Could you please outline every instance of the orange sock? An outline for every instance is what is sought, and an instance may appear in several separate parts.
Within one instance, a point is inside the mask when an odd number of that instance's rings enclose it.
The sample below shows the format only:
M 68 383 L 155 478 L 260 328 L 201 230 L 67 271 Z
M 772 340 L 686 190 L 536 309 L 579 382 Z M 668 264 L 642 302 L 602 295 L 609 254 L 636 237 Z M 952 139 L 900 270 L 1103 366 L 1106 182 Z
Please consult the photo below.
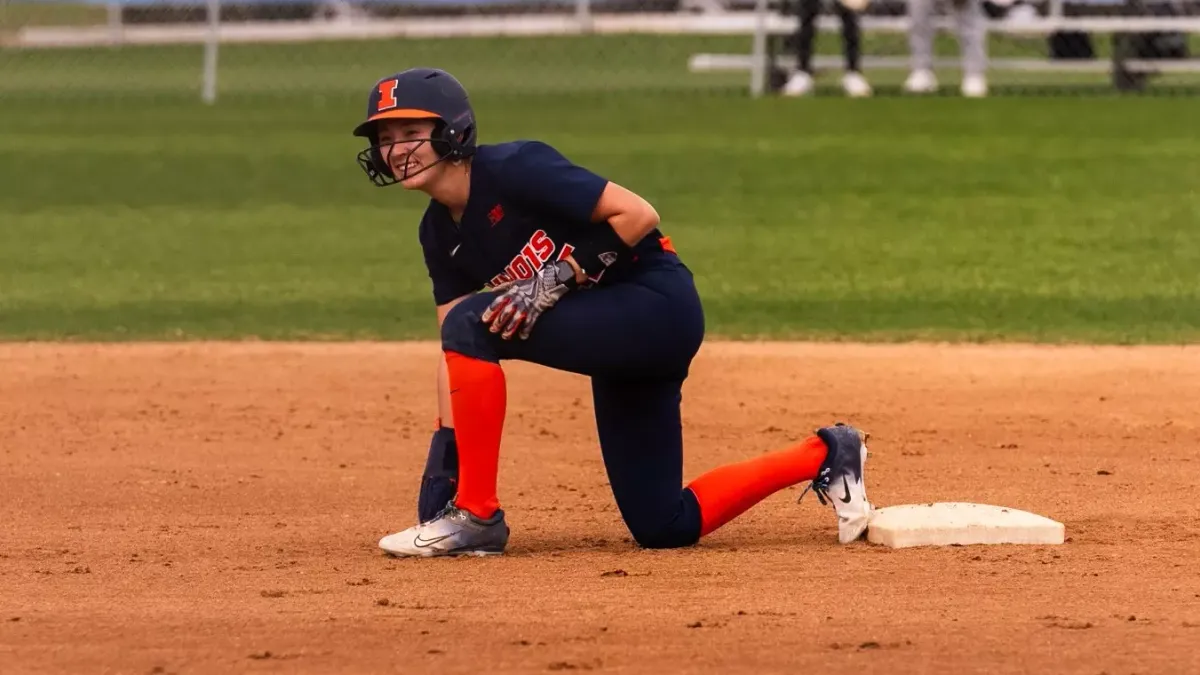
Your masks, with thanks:
M 459 462 L 458 488 L 455 505 L 481 518 L 490 518 L 499 507 L 497 492 L 498 459 L 506 410 L 506 380 L 502 369 L 498 364 L 473 358 L 451 351 L 444 351 L 448 370 Z
M 773 452 L 751 459 L 717 468 L 698 477 L 687 486 L 694 494 L 700 507 L 702 522 L 701 537 L 709 534 L 772 494 L 784 488 L 816 477 L 827 453 L 827 447 L 821 439 L 815 435 L 790 448 Z

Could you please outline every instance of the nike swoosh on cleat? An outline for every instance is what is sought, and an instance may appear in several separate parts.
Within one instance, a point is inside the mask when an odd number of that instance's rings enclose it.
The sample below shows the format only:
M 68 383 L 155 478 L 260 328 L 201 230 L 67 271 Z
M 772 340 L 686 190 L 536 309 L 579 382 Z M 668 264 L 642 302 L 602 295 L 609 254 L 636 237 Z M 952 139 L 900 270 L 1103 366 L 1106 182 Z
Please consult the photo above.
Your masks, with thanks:
M 424 548 L 432 546 L 459 533 L 457 531 L 452 533 L 432 539 L 422 539 L 419 534 L 414 540 L 414 545 L 419 548 Z
M 839 497 L 839 500 L 846 504 L 848 504 L 852 501 L 852 497 L 850 493 L 850 489 L 847 478 L 843 475 L 843 481 L 845 492 L 845 497 Z

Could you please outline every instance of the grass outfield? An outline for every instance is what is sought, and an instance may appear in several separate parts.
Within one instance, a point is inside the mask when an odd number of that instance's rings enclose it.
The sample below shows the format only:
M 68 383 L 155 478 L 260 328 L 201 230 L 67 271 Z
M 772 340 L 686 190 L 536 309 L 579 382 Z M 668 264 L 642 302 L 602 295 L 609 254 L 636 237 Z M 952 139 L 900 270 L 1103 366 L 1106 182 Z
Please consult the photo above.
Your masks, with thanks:
M 687 53 L 729 49 L 727 39 L 617 38 L 548 40 L 457 40 L 228 48 L 222 52 L 222 102 L 211 110 L 195 101 L 200 51 L 193 47 L 56 52 L 0 52 L 0 298 L 0 339 L 347 338 L 433 337 L 432 304 L 415 237 L 421 198 L 369 185 L 353 161 L 359 145 L 348 133 L 362 113 L 362 93 L 382 73 L 415 63 L 443 65 L 459 74 L 474 93 L 486 141 L 535 136 L 653 200 L 705 295 L 712 336 L 747 337 L 1155 342 L 1192 341 L 1200 336 L 1200 142 L 1194 134 L 1196 99 L 1161 97 L 998 98 L 747 100 L 742 76 L 701 76 L 684 73 Z

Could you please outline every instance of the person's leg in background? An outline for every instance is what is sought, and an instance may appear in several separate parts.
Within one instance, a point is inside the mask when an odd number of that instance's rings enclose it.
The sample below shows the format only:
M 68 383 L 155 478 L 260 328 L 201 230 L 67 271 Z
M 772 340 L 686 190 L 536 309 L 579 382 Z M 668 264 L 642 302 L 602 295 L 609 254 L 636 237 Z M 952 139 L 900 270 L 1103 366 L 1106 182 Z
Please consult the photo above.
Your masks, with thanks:
M 935 0 L 909 0 L 908 5 L 910 24 L 908 36 L 910 49 L 911 71 L 904 85 L 905 92 L 913 93 L 932 93 L 938 89 L 938 83 L 933 70 L 933 42 L 935 33 L 934 16 Z
M 987 28 L 981 0 L 954 0 L 954 4 L 957 34 L 962 56 L 963 76 L 961 91 L 965 97 L 986 97 L 988 88 L 986 79 L 987 57 Z
M 842 82 L 845 93 L 852 97 L 866 97 L 872 94 L 871 86 L 861 72 L 861 31 L 858 13 L 846 6 L 839 0 L 834 0 L 834 6 L 842 24 L 842 45 L 845 62 L 845 71 Z
M 798 13 L 798 25 L 795 40 L 797 68 L 784 85 L 782 92 L 784 96 L 804 96 L 812 93 L 815 83 L 813 78 L 811 61 L 816 37 L 816 23 L 819 13 L 821 0 L 791 0 Z

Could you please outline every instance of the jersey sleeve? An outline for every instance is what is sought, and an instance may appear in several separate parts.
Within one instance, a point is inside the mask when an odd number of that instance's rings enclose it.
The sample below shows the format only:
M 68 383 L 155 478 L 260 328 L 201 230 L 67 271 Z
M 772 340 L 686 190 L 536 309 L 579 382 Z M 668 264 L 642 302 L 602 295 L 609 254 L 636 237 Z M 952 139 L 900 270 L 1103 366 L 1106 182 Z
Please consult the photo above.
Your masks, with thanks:
M 439 244 L 440 240 L 435 229 L 436 223 L 428 216 L 422 220 L 419 233 L 425 263 L 432 286 L 432 290 L 435 304 L 440 306 L 457 298 L 478 290 L 478 285 L 473 283 L 467 276 L 453 265 L 450 254 L 443 245 Z
M 552 146 L 539 141 L 527 141 L 503 163 L 499 178 L 505 193 L 528 205 L 554 213 L 570 221 L 589 222 L 597 202 L 609 181 L 593 172 L 572 162 Z

